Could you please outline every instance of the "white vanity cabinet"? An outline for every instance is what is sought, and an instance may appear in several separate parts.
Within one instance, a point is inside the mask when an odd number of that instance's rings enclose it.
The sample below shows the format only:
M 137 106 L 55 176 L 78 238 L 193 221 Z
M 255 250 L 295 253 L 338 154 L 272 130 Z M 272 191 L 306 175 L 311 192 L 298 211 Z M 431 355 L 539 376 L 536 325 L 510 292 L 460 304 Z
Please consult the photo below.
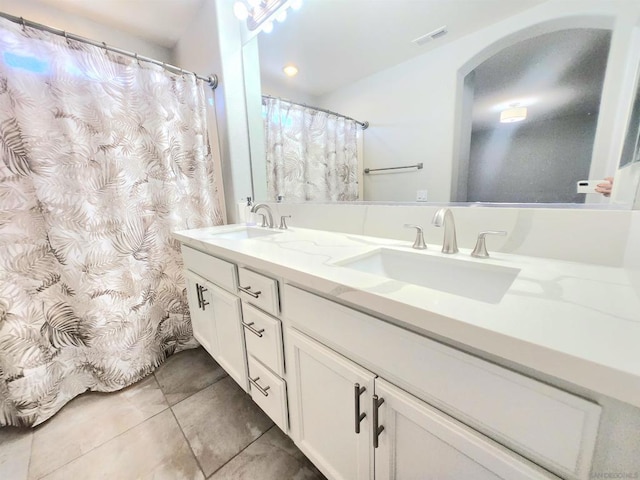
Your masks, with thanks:
M 402 390 L 377 377 L 372 409 L 377 407 L 376 424 L 381 431 L 378 436 L 378 445 L 375 449 L 375 480 L 457 480 L 462 479 L 485 480 L 526 480 L 559 478 L 521 458 L 485 437 Z
M 330 480 L 358 480 L 373 479 L 373 460 L 371 448 L 371 430 L 370 401 L 375 376 L 370 372 L 290 328 L 287 337 L 287 349 L 291 428 L 291 436 L 298 446 Z
M 206 307 L 211 309 L 217 343 L 213 357 L 244 390 L 248 392 L 248 383 L 247 366 L 245 354 L 245 342 L 242 325 L 242 317 L 241 302 L 239 298 L 208 282 L 206 287 L 210 293 L 211 305 Z
M 183 259 L 186 269 L 187 293 L 195 338 L 272 419 L 284 432 L 288 432 L 287 386 L 284 379 L 285 373 L 281 323 L 277 316 L 279 312 L 278 282 L 274 279 L 227 261 L 183 245 Z
M 409 470 L 403 476 L 404 457 L 408 465 L 423 460 L 425 455 L 408 447 L 416 440 L 451 446 L 448 455 L 468 457 L 499 478 L 558 478 L 534 466 L 539 464 L 563 478 L 588 479 L 601 410 L 596 404 L 378 319 L 292 286 L 285 284 L 283 305 L 287 328 L 286 361 L 289 366 L 291 425 L 308 420 L 294 418 L 302 412 L 303 418 L 312 387 L 306 393 L 297 386 L 296 381 L 309 375 L 300 360 L 296 343 L 301 331 L 317 344 L 316 351 L 337 352 L 356 367 L 361 366 L 377 376 L 375 389 L 369 389 L 360 404 L 370 405 L 374 394 L 383 399 L 387 396 L 390 400 L 380 405 L 379 414 L 403 428 L 386 428 L 379 437 L 386 440 L 384 453 L 376 454 L 376 478 L 414 478 Z M 441 436 L 428 425 L 446 425 Z M 341 410 L 353 412 L 351 404 L 342 402 Z M 304 430 L 293 428 L 293 435 L 304 435 Z M 307 446 L 304 452 L 313 452 L 316 446 Z M 325 411 L 325 418 L 339 408 Z M 463 423 L 473 428 L 457 428 Z M 325 379 L 317 383 L 324 389 Z
M 211 314 L 211 306 L 207 312 L 207 308 L 211 303 L 210 296 L 206 287 L 206 280 L 190 271 L 188 269 L 185 273 L 186 288 L 192 326 L 193 334 L 196 339 L 210 355 L 217 356 L 217 338 L 215 324 Z
M 285 275 L 278 282 L 241 255 L 236 263 L 183 246 L 188 297 L 195 337 L 330 480 L 447 480 L 470 479 L 537 480 L 548 479 L 585 480 L 589 479 L 602 408 L 593 402 L 401 327 L 394 319 L 384 320 L 338 303 L 340 293 L 323 297 L 310 292 L 314 283 L 292 286 Z
M 292 328 L 287 335 L 287 353 L 290 363 L 290 390 L 291 436 L 302 451 L 332 480 L 362 480 L 366 479 L 387 480 L 456 480 L 463 479 L 486 480 L 537 480 L 558 478 L 527 461 L 471 429 L 456 421 L 301 333 Z
M 187 292 L 194 336 L 209 353 L 245 391 L 249 390 L 244 333 L 243 334 L 241 302 L 237 296 L 226 290 L 237 287 L 237 277 L 235 265 L 183 245 L 182 250 L 186 273 Z

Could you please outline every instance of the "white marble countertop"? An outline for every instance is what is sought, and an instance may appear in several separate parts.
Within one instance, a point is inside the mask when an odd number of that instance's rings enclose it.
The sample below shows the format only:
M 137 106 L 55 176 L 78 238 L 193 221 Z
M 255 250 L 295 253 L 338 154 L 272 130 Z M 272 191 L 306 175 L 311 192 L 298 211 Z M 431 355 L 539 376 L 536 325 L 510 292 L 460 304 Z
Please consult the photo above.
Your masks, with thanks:
M 490 259 L 473 259 L 464 248 L 454 256 L 442 254 L 436 244 L 423 251 L 412 250 L 409 242 L 314 230 L 295 228 L 258 238 L 241 240 L 218 238 L 215 234 L 245 227 L 240 224 L 175 232 L 174 237 L 193 248 L 268 272 L 272 275 L 378 314 L 414 331 L 459 343 L 636 406 L 640 408 L 640 300 L 625 269 L 491 252 Z M 373 251 L 381 247 L 413 252 L 417 254 L 453 258 L 457 260 L 517 268 L 521 271 L 498 303 L 488 303 L 334 265 L 343 259 Z

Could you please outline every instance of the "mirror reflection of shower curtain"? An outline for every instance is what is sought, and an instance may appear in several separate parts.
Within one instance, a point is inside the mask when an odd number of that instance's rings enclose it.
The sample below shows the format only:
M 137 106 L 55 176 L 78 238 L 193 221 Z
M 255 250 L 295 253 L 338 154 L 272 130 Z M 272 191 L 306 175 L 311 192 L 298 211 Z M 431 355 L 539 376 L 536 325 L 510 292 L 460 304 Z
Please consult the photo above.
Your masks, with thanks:
M 268 200 L 276 200 L 280 195 L 286 201 L 350 201 L 359 199 L 358 126 L 355 121 L 314 109 L 290 103 L 282 99 L 263 97 L 263 112 L 265 123 L 265 132 Z
M 176 76 L 155 65 L 114 54 L 92 46 L 0 19 L 0 425 L 37 425 L 56 413 L 65 403 L 86 390 L 114 392 L 148 375 L 169 355 L 193 343 L 179 242 L 171 237 L 173 231 L 222 224 L 222 205 L 212 159 L 219 153 L 211 150 L 206 117 L 208 87 L 192 75 Z

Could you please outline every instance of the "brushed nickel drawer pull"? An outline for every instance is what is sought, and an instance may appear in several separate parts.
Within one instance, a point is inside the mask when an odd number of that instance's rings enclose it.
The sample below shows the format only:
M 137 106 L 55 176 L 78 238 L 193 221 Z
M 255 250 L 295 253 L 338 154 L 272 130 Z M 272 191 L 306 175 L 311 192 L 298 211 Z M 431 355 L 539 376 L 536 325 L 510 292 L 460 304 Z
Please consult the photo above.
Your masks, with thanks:
M 204 311 L 206 306 L 210 304 L 210 302 L 206 301 L 204 298 L 204 297 L 203 293 L 208 291 L 209 290 L 202 285 L 199 285 L 198 287 L 199 289 L 201 301 L 201 306 L 203 311 Z
M 270 386 L 267 386 L 263 388 L 257 382 L 260 378 L 261 377 L 257 377 L 253 380 L 250 376 L 249 379 L 250 383 L 254 386 L 266 397 L 270 394 L 267 392 L 270 388 Z
M 379 408 L 384 402 L 384 398 L 380 398 L 376 395 L 373 395 L 373 447 L 378 449 L 379 443 L 379 435 L 384 431 L 385 427 L 383 426 L 379 426 Z
M 201 309 L 202 309 L 202 300 L 201 295 L 200 286 L 197 282 L 196 284 L 196 288 L 198 304 L 198 308 Z
M 242 322 L 242 326 L 257 336 L 261 338 L 264 336 L 262 335 L 265 330 L 264 328 L 258 330 L 253 327 L 254 323 L 256 322 L 252 322 L 248 323 Z
M 245 287 L 239 286 L 238 289 L 243 292 L 257 299 L 262 292 L 261 291 L 253 292 L 251 291 L 251 287 L 249 286 Z
M 358 383 L 354 383 L 354 392 L 355 414 L 355 433 L 358 434 L 360 433 L 360 425 L 362 420 L 366 417 L 366 413 L 360 411 L 360 398 L 362 394 L 366 391 L 366 387 L 361 387 Z

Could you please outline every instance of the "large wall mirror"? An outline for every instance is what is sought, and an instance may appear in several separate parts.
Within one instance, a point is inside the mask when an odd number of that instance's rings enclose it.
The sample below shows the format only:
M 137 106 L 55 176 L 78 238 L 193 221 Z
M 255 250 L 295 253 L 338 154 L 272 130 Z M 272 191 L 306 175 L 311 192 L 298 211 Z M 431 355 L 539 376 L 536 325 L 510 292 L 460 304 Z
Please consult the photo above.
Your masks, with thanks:
M 640 173 L 640 90 L 637 79 L 640 56 L 637 43 L 640 6 L 635 2 L 543 0 L 305 0 L 303 6 L 269 34 L 261 33 L 245 43 L 244 54 L 254 192 L 257 200 L 284 201 L 474 202 L 631 208 L 636 195 Z M 607 177 L 614 177 L 611 197 L 585 192 Z M 284 67 L 294 65 L 299 69 L 296 76 L 286 76 Z M 590 186 L 578 188 L 578 181 L 591 181 Z

